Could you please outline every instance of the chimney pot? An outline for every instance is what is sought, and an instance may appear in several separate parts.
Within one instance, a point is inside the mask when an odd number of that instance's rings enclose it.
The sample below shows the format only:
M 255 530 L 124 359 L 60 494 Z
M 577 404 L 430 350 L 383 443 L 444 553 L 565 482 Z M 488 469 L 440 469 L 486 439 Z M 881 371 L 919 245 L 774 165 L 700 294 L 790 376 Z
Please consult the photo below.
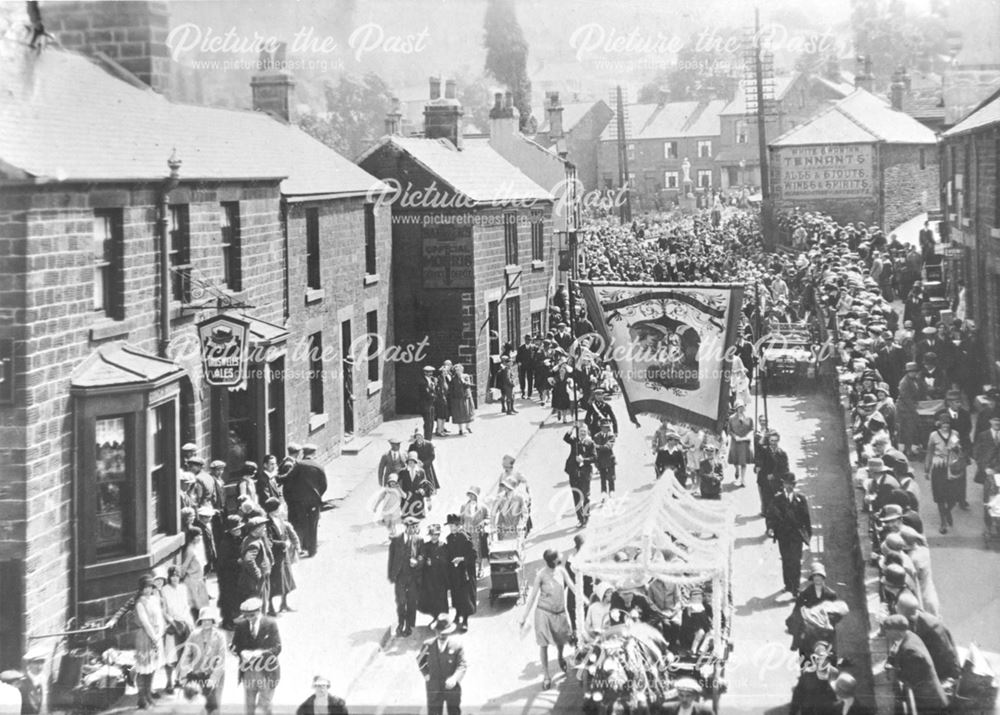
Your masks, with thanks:
M 457 85 L 456 80 L 450 79 L 445 81 L 445 99 L 457 99 L 456 89 Z
M 285 58 L 285 49 L 282 43 L 273 55 L 262 49 L 257 66 L 262 69 L 251 78 L 252 105 L 254 110 L 265 112 L 286 123 L 293 122 L 293 103 L 295 81 L 291 75 L 282 69 L 287 66 Z
M 504 94 L 504 107 L 508 109 L 513 108 L 513 97 L 511 91 L 506 91 Z
M 441 82 L 439 77 L 435 77 L 431 76 L 429 81 L 430 89 L 430 99 L 433 100 L 439 99 L 441 96 Z

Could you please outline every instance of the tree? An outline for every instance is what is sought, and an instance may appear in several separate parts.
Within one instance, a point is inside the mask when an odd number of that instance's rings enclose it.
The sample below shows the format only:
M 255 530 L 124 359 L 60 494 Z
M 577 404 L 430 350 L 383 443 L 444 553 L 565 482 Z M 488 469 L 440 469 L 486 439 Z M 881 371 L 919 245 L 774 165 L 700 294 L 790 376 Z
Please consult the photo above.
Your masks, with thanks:
M 321 115 L 307 114 L 299 119 L 298 126 L 315 138 L 351 159 L 359 155 L 384 133 L 384 119 L 391 106 L 391 93 L 386 83 L 376 74 L 368 73 L 361 77 L 342 75 L 336 85 L 326 82 L 324 88 L 327 112 Z
M 925 58 L 948 54 L 949 50 L 945 22 L 941 15 L 931 14 L 915 16 L 907 12 L 905 4 L 896 0 L 853 0 L 851 22 L 857 55 L 870 57 L 876 88 L 883 89 L 888 85 L 895 70 L 900 67 L 912 68 L 920 65 Z
M 517 20 L 513 0 L 489 0 L 484 19 L 484 46 L 487 51 L 485 65 L 486 72 L 509 89 L 513 96 L 513 102 L 520 114 L 520 126 L 522 130 L 529 129 L 534 122 L 531 113 L 531 84 L 527 74 L 527 62 L 528 46 L 521 27 Z

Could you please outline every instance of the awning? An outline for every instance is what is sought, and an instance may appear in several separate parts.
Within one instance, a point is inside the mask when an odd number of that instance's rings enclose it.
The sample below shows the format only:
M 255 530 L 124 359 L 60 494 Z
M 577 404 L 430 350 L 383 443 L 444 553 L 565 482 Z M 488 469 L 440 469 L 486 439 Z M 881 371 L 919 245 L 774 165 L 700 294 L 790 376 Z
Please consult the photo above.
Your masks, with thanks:
M 86 389 L 129 386 L 149 388 L 169 382 L 179 378 L 184 374 L 181 366 L 171 360 L 157 356 L 121 341 L 116 341 L 98 347 L 71 375 L 71 389 Z

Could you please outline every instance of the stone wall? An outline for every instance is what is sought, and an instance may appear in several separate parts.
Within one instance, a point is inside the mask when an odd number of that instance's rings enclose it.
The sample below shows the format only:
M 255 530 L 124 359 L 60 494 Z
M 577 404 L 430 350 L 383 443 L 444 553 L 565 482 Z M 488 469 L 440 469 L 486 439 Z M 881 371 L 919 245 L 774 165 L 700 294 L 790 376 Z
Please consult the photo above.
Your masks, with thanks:
M 887 233 L 911 218 L 938 206 L 938 191 L 939 179 L 937 151 L 935 146 L 889 145 L 879 146 L 883 204 L 880 224 Z

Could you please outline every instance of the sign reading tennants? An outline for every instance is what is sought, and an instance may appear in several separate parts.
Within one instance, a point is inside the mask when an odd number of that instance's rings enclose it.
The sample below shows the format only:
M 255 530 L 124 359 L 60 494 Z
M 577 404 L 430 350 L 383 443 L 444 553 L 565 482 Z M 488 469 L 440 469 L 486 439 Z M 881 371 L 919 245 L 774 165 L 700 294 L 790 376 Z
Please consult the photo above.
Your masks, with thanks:
M 247 373 L 249 322 L 227 315 L 217 315 L 199 324 L 198 331 L 202 355 L 203 370 L 206 381 L 209 385 L 223 387 L 240 387 L 244 385 Z
M 872 168 L 872 149 L 870 145 L 785 146 L 777 150 L 780 172 L 779 190 L 783 198 L 861 198 L 870 197 L 873 189 Z

